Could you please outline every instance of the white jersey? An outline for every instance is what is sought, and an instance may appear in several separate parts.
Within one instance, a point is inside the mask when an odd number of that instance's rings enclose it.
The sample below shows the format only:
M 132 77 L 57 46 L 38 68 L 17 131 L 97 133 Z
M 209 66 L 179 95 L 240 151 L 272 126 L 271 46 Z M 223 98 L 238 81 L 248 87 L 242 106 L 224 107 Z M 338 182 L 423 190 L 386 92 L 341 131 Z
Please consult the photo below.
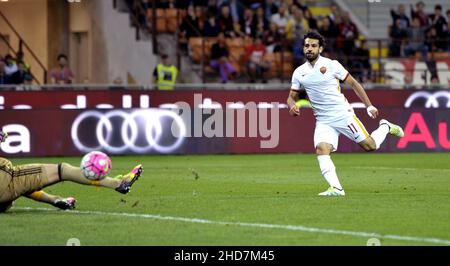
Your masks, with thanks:
M 353 114 L 353 110 L 344 96 L 341 92 L 339 80 L 345 81 L 349 73 L 339 62 L 319 55 L 320 56 L 313 67 L 308 60 L 293 72 L 291 89 L 296 90 L 305 89 L 318 122 L 331 122 L 336 121 Z

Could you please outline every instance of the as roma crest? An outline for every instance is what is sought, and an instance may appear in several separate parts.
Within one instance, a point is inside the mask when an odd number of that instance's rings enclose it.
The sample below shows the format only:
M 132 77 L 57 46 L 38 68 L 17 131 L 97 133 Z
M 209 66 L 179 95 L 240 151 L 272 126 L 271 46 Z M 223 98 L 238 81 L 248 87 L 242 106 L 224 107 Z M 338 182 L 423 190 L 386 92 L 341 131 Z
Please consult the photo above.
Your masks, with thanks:
M 320 70 L 321 73 L 324 74 L 325 74 L 326 70 L 327 70 L 326 67 L 321 67 Z

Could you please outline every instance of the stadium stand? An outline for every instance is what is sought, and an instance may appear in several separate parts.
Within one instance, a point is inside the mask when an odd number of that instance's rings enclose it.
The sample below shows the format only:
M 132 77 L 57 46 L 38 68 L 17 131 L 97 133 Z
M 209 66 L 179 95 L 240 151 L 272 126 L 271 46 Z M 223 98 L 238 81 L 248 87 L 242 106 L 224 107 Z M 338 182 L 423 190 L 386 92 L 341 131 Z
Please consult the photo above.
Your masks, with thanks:
M 318 1 L 304 0 L 278 0 L 274 1 L 256 0 L 191 1 L 159 0 L 155 1 L 143 0 L 122 0 L 128 7 L 130 13 L 132 25 L 144 30 L 147 35 L 169 35 L 175 37 L 176 53 L 172 57 L 184 57 L 188 60 L 176 60 L 189 63 L 190 68 L 199 75 L 207 74 L 202 80 L 217 80 L 218 73 L 211 70 L 209 66 L 212 46 L 216 41 L 216 36 L 220 31 L 225 33 L 229 50 L 229 60 L 240 75 L 232 82 L 246 82 L 250 80 L 245 65 L 245 54 L 248 47 L 257 35 L 263 37 L 263 41 L 268 51 L 264 58 L 272 64 L 268 76 L 276 82 L 284 81 L 290 78 L 293 69 L 304 61 L 301 46 L 301 37 L 309 29 L 317 30 L 326 37 L 327 45 L 323 55 L 340 60 L 345 67 L 352 68 L 354 63 L 366 60 L 364 48 L 368 50 L 369 64 L 365 71 L 373 73 L 365 82 L 383 83 L 384 79 L 384 60 L 395 58 L 414 58 L 422 61 L 437 60 L 448 60 L 450 39 L 449 34 L 450 6 L 443 1 L 432 0 L 423 3 L 423 12 L 418 12 L 421 8 L 421 1 L 413 2 L 402 0 L 395 0 L 380 5 L 375 1 L 362 4 L 354 0 L 322 0 Z M 420 17 L 420 28 L 414 29 L 414 17 Z M 370 36 L 364 35 L 368 32 L 360 27 L 368 27 Z M 423 40 L 413 40 L 420 35 Z M 280 14 L 280 10 L 285 10 L 284 14 Z M 367 15 L 367 19 L 362 18 Z

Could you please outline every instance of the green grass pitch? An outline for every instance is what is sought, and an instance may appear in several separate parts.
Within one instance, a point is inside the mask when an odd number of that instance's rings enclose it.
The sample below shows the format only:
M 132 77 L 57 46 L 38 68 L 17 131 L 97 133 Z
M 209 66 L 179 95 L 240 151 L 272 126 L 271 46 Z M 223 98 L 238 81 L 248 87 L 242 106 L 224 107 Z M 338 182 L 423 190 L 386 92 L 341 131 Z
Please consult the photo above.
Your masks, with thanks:
M 137 163 L 143 163 L 144 173 L 127 196 L 111 190 L 80 185 L 68 182 L 46 188 L 47 192 L 64 196 L 75 196 L 78 201 L 76 211 L 59 211 L 50 206 L 24 198 L 17 200 L 13 208 L 0 216 L 0 245 L 65 245 L 68 238 L 78 238 L 82 245 L 143 245 L 160 246 L 185 245 L 228 246 L 253 245 L 260 246 L 281 245 L 285 246 L 302 245 L 348 245 L 365 246 L 369 238 L 378 238 L 382 245 L 450 245 L 450 153 L 356 154 L 333 154 L 334 162 L 347 195 L 339 198 L 318 198 L 317 193 L 326 189 L 327 185 L 320 173 L 315 154 L 174 156 L 137 156 L 113 157 L 113 175 L 127 172 Z M 33 162 L 54 163 L 65 161 L 78 166 L 80 158 L 44 158 L 12 159 L 14 165 Z

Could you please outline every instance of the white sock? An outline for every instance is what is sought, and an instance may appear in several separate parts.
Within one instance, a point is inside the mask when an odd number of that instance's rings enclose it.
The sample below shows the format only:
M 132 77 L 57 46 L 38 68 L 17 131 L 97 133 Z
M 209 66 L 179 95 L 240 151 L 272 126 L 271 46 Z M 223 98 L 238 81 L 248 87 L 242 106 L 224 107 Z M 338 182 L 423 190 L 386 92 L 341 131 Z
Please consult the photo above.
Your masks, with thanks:
M 336 173 L 336 169 L 332 160 L 331 159 L 330 155 L 318 155 L 317 157 L 322 174 L 331 187 L 338 188 L 336 189 L 342 190 L 342 187 L 340 183 Z
M 384 141 L 386 137 L 390 130 L 388 125 L 386 124 L 381 124 L 379 127 L 379 128 L 372 132 L 371 136 L 374 140 L 376 144 L 376 149 L 380 149 L 379 148 Z

